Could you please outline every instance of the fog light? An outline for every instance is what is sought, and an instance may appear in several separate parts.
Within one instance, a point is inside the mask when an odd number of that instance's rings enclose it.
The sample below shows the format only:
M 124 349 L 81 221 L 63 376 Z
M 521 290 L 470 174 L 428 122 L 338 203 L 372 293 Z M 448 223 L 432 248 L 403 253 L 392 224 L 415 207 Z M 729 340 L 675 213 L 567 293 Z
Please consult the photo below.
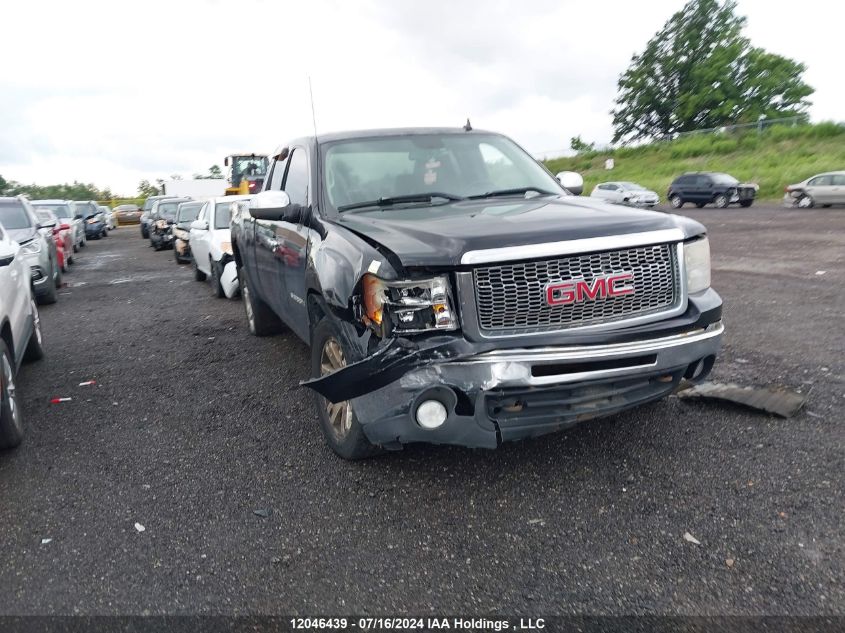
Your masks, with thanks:
M 416 421 L 422 427 L 428 429 L 434 429 L 439 427 L 446 421 L 447 415 L 446 407 L 440 402 L 436 400 L 426 400 L 420 404 L 416 411 Z

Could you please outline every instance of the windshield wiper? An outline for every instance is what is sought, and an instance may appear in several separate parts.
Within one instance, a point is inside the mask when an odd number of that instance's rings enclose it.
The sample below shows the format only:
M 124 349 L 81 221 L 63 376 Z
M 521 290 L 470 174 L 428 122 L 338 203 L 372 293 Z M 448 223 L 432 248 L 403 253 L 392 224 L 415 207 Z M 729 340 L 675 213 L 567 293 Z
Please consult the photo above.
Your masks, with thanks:
M 344 205 L 337 207 L 338 211 L 344 211 L 369 207 L 380 206 L 389 206 L 400 203 L 431 202 L 435 199 L 439 198 L 451 201 L 463 200 L 464 198 L 452 194 L 440 192 L 429 192 L 431 193 L 410 194 L 397 196 L 383 197 L 376 200 L 366 201 Z
M 479 199 L 508 196 L 510 195 L 525 194 L 529 192 L 536 192 L 541 195 L 557 195 L 559 194 L 535 187 L 521 187 L 519 188 L 515 188 L 496 190 L 491 191 L 481 194 L 468 196 L 468 199 Z

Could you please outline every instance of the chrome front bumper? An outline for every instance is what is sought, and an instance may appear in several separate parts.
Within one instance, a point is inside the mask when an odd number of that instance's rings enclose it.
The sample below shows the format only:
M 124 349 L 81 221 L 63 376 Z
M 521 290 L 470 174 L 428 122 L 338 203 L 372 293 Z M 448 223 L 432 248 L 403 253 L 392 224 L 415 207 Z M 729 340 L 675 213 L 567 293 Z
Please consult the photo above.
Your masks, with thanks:
M 608 415 L 664 397 L 673 391 L 684 377 L 697 380 L 707 375 L 719 350 L 724 327 L 719 320 L 709 326 L 674 335 L 631 342 L 582 346 L 560 346 L 496 350 L 453 361 L 434 362 L 410 371 L 391 384 L 352 400 L 354 410 L 369 441 L 390 447 L 412 442 L 424 442 L 493 448 L 502 442 L 553 432 L 592 418 Z M 439 428 L 423 429 L 415 421 L 416 406 L 428 399 L 441 400 L 448 412 L 448 418 Z

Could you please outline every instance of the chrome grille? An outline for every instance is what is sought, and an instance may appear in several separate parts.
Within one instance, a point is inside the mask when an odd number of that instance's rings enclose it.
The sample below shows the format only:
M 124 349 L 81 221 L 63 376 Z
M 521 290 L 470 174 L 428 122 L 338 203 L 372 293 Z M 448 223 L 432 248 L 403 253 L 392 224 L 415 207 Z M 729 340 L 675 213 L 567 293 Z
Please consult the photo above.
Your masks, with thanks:
M 670 310 L 680 304 L 679 268 L 675 245 L 661 244 L 607 252 L 578 255 L 555 259 L 482 267 L 474 270 L 474 278 L 479 325 L 483 331 L 548 330 L 572 328 L 623 320 Z M 573 280 L 584 280 L 591 283 L 596 277 L 631 272 L 633 293 L 623 296 L 587 300 L 560 306 L 552 306 L 547 303 L 545 288 L 550 283 Z

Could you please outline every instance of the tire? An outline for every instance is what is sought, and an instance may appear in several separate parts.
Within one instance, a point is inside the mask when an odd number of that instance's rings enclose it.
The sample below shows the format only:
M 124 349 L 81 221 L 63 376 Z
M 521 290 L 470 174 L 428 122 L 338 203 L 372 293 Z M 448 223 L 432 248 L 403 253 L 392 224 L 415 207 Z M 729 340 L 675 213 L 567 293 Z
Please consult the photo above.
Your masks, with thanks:
M 79 245 L 76 243 L 75 242 L 72 248 L 73 252 L 76 253 L 79 251 Z
M 193 262 L 194 280 L 201 282 L 206 280 L 206 274 L 199 269 L 197 265 L 196 261 Z
M 14 360 L 4 340 L 0 339 L 0 448 L 12 448 L 18 446 L 23 439 L 24 429 L 17 396 L 15 383 Z
M 252 293 L 251 285 L 244 269 L 239 269 L 241 292 L 249 330 L 254 336 L 261 337 L 274 335 L 283 331 L 283 324 L 276 314 L 259 298 Z
M 43 341 L 40 318 L 35 301 L 31 301 L 31 307 L 34 318 L 34 326 L 33 331 L 23 357 L 24 362 L 30 362 L 42 359 L 44 355 Z
M 359 460 L 379 454 L 382 450 L 368 441 L 356 416 L 350 402 L 332 404 L 315 392 L 314 401 L 321 430 L 327 443 L 337 455 L 348 460 Z M 346 354 L 331 322 L 328 317 L 324 317 L 312 331 L 311 342 L 311 368 L 312 376 L 320 376 L 346 364 Z
M 83 237 L 80 242 L 80 248 L 85 247 L 87 243 L 87 237 L 83 236 Z
M 73 255 L 69 255 L 66 259 L 66 262 L 71 265 L 75 263 L 75 258 Z M 72 252 L 75 252 L 75 247 L 73 250 L 72 248 Z
M 55 275 L 54 273 L 47 285 L 49 290 L 43 295 L 37 298 L 37 303 L 43 305 L 56 304 L 58 297 L 58 287 Z
M 142 223 L 141 228 L 141 233 L 142 239 L 148 239 L 149 237 L 149 233 L 145 226 Z
M 222 273 L 220 269 L 220 263 L 215 261 L 211 258 L 209 258 L 210 269 L 211 273 L 211 279 L 210 279 L 213 295 L 218 298 L 225 298 L 225 293 L 220 282 L 220 277 Z
M 752 206 L 753 200 L 742 200 L 744 201 L 740 201 L 740 206 L 744 208 L 748 208 Z
M 724 209 L 729 205 L 729 201 L 728 197 L 724 194 L 718 194 L 713 201 L 716 208 Z
M 174 251 L 174 258 L 177 264 L 181 264 L 180 265 L 184 263 L 180 258 L 177 251 L 174 246 L 173 253 Z
M 669 198 L 670 205 L 675 209 L 679 209 L 683 207 L 684 201 L 680 196 L 676 194 L 672 194 Z
M 831 208 L 832 205 L 830 204 L 824 204 L 823 203 L 822 208 Z
M 705 203 L 698 202 L 700 203 L 695 203 L 696 208 L 702 209 L 705 205 Z
M 808 194 L 804 194 L 797 202 L 797 206 L 800 208 L 804 208 L 806 209 L 815 207 L 815 202 L 813 198 Z
M 54 260 L 53 264 L 55 268 L 54 281 L 55 286 L 57 290 L 62 286 L 62 268 L 58 264 L 58 260 Z

